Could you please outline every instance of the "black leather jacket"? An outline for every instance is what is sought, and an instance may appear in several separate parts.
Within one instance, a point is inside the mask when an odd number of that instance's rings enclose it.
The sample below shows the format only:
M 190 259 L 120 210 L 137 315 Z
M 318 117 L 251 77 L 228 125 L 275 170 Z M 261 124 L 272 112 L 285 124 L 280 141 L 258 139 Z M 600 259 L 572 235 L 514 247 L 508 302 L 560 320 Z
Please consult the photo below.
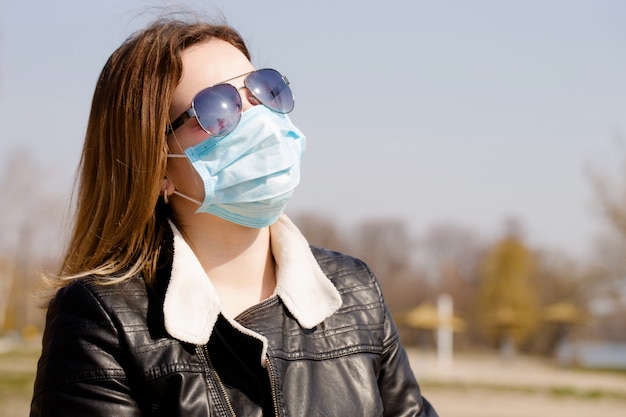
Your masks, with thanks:
M 159 269 L 155 286 L 147 286 L 141 276 L 113 285 L 98 285 L 86 280 L 75 281 L 60 290 L 49 307 L 30 416 L 229 416 L 233 415 L 258 416 L 272 414 L 279 416 L 436 416 L 436 412 L 421 395 L 393 322 L 384 302 L 378 282 L 366 265 L 352 257 L 313 247 L 314 258 L 341 297 L 341 306 L 318 324 L 303 326 L 298 317 L 307 315 L 290 304 L 298 301 L 298 295 L 290 299 L 288 289 L 249 309 L 234 319 L 226 319 L 219 311 L 210 329 L 207 343 L 190 343 L 172 336 L 168 328 L 167 293 L 173 285 L 171 258 Z M 243 369 L 237 358 L 231 359 L 218 339 L 229 339 L 230 346 L 245 349 L 250 361 L 258 364 L 267 376 L 271 407 L 264 411 L 251 399 L 263 385 L 238 388 L 229 382 L 229 369 Z M 316 303 L 315 294 L 309 294 L 312 303 Z M 197 319 L 188 314 L 189 321 Z

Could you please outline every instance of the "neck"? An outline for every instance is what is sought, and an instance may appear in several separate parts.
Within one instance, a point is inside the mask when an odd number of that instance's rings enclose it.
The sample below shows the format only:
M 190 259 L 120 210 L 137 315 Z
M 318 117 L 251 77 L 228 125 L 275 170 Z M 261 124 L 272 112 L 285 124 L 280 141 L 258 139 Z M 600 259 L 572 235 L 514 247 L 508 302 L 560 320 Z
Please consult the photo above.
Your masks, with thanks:
M 274 259 L 271 252 L 269 227 L 257 229 L 239 225 L 209 214 L 203 213 L 176 219 L 177 226 L 194 252 L 217 291 L 226 313 L 235 315 L 264 299 L 268 298 L 273 292 L 276 284 Z

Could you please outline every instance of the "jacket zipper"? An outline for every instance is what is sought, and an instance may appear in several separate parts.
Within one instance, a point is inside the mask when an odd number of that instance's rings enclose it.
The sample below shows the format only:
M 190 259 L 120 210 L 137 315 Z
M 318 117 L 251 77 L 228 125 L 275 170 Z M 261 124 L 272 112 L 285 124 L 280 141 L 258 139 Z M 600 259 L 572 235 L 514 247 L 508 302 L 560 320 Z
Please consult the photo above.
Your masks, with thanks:
M 209 353 L 208 348 L 205 344 L 203 348 L 207 361 L 211 370 L 215 376 L 227 406 L 231 414 L 231 416 L 236 417 L 236 415 L 232 405 L 226 391 L 226 389 L 219 375 L 212 364 Z
M 275 417 L 280 417 L 279 411 L 276 385 L 276 375 L 272 364 L 269 358 L 266 355 L 266 361 L 269 375 L 270 379 L 270 383 L 272 396 L 272 401 L 273 401 Z
M 276 296 L 272 296 L 258 304 L 249 308 L 237 316 L 235 320 L 245 327 L 246 327 L 246 322 L 248 317 L 257 311 L 261 310 L 269 306 L 277 305 L 280 299 Z M 270 385 L 275 417 L 280 417 L 277 390 L 276 384 L 277 376 L 268 355 L 266 353 L 266 360 L 268 372 L 270 380 Z

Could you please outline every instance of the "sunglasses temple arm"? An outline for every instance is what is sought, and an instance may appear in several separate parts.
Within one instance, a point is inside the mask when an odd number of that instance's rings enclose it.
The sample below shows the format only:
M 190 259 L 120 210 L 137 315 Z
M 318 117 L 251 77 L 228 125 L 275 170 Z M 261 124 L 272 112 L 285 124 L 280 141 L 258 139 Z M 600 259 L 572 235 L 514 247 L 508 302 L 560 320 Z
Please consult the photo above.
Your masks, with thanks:
M 169 134 L 176 130 L 177 128 L 181 126 L 189 119 L 195 115 L 195 112 L 193 108 L 191 108 L 187 110 L 171 123 L 166 130 L 166 134 Z

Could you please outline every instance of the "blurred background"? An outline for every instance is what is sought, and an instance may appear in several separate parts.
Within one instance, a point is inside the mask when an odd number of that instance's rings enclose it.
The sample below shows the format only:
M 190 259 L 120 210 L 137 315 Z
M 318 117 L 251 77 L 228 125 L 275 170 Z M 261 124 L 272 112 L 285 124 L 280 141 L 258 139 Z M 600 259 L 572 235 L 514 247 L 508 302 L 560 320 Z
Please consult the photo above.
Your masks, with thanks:
M 95 83 L 108 56 L 133 32 L 164 12 L 183 8 L 211 18 L 220 17 L 239 29 L 249 45 L 256 67 L 274 67 L 288 76 L 297 99 L 291 118 L 308 135 L 302 181 L 287 211 L 312 243 L 352 254 L 366 260 L 378 276 L 425 392 L 443 414 L 461 416 L 514 415 L 519 400 L 519 416 L 531 411 L 536 415 L 610 415 L 626 405 L 626 47 L 626 2 L 619 0 L 367 0 L 357 2 L 233 1 L 32 1 L 7 2 L 0 1 L 0 347 L 0 415 L 19 415 L 27 410 L 45 311 L 37 305 L 36 293 L 41 273 L 57 271 L 72 213 L 70 198 Z

